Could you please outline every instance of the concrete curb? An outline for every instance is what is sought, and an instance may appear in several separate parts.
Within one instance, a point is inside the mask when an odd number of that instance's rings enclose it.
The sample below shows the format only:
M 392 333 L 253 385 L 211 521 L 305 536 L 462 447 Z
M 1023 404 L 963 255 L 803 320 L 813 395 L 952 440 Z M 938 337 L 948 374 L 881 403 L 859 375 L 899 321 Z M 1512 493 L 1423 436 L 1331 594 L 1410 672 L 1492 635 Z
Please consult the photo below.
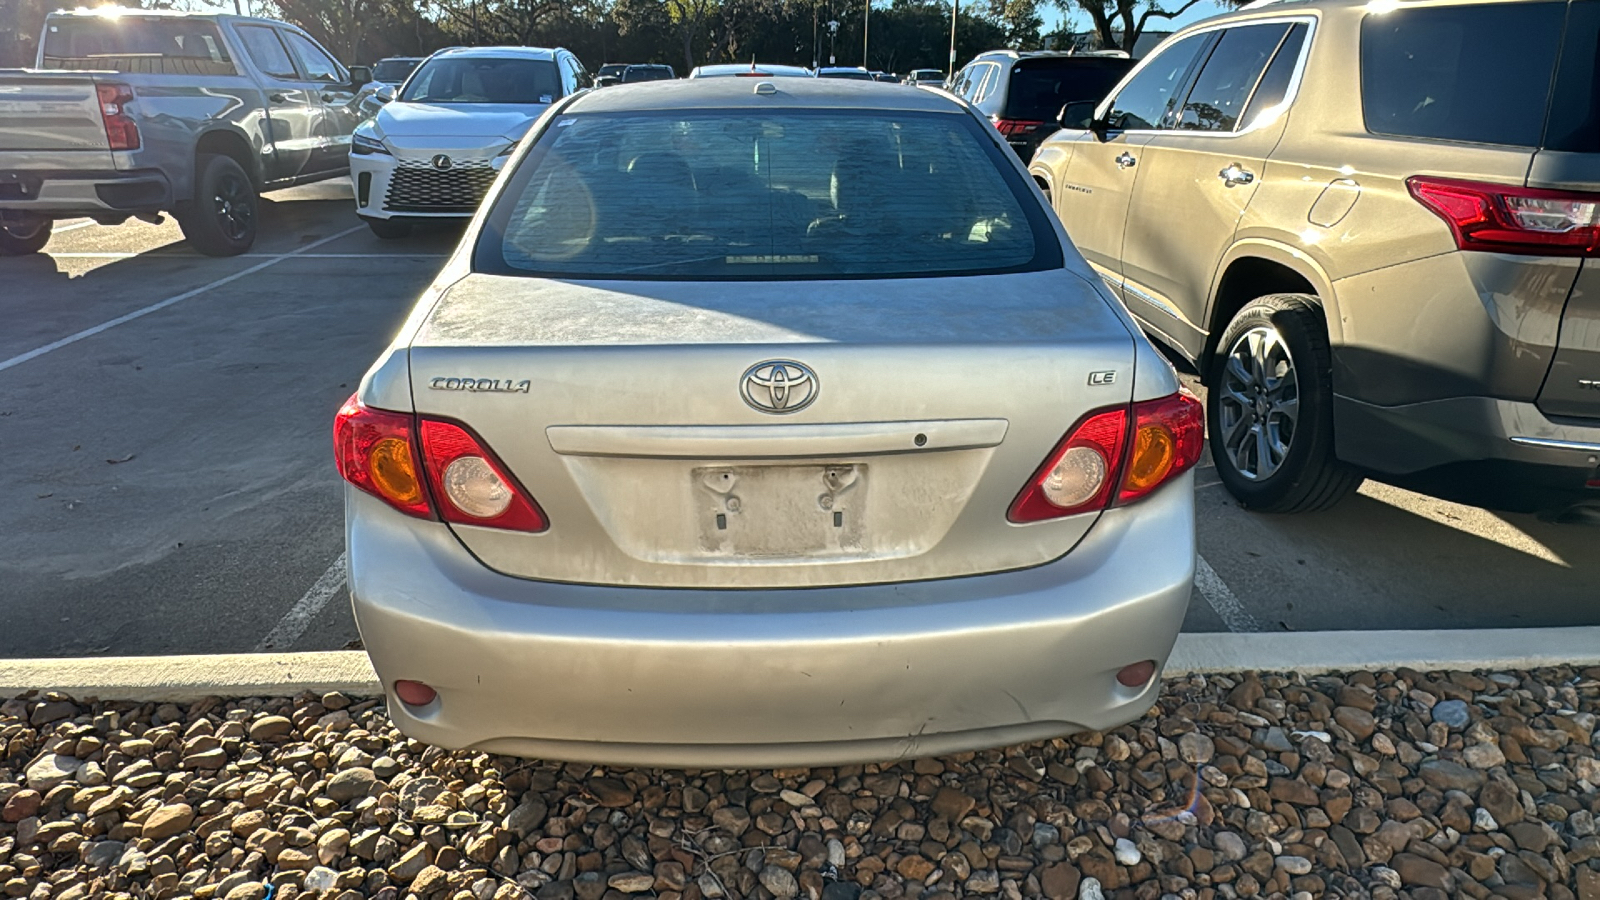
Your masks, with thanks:
M 1255 670 L 1306 673 L 1408 667 L 1419 670 L 1527 669 L 1564 664 L 1583 666 L 1600 665 L 1600 627 L 1514 629 L 1181 634 L 1165 672 L 1167 677 Z M 357 651 L 18 660 L 0 660 L 0 698 L 35 690 L 59 691 L 80 699 L 186 702 L 209 696 L 235 697 L 288 695 L 307 690 L 322 692 L 337 690 L 354 697 L 378 696 L 382 690 L 365 653 Z

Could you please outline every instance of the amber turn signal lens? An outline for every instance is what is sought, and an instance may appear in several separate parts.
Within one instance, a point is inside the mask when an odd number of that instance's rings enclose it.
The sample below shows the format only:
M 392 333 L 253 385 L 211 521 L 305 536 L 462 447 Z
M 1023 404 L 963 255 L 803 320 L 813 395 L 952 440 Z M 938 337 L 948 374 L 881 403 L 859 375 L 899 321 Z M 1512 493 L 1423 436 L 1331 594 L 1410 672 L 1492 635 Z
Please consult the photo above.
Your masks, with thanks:
M 1141 424 L 1135 435 L 1124 485 L 1126 490 L 1142 493 L 1160 484 L 1167 476 L 1176 458 L 1176 446 L 1172 435 L 1162 424 Z
M 412 504 L 421 501 L 421 489 L 408 441 L 394 437 L 389 437 L 376 442 L 369 452 L 369 470 L 375 486 L 388 499 L 401 504 Z

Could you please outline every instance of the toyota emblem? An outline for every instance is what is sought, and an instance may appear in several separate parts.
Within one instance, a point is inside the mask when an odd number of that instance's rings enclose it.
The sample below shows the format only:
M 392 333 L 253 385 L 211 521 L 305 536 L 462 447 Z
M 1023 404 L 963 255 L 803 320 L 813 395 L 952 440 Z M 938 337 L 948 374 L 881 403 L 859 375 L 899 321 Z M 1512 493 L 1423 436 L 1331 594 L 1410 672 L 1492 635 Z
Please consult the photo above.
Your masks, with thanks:
M 816 374 L 805 365 L 791 360 L 768 360 L 755 364 L 746 370 L 741 380 L 741 394 L 746 403 L 756 410 L 772 414 L 786 414 L 798 412 L 811 404 L 819 393 L 820 385 Z
M 442 154 L 432 156 L 431 165 L 438 170 L 447 170 L 451 168 L 453 163 L 449 156 Z

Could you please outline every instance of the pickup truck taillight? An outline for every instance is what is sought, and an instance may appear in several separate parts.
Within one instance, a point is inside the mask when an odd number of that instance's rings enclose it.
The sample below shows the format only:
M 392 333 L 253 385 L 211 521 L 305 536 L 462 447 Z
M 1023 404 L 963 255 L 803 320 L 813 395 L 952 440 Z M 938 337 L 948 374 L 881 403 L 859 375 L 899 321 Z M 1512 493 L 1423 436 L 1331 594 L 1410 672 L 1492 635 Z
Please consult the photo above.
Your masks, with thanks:
M 97 83 L 96 88 L 102 118 L 111 150 L 134 150 L 140 148 L 140 135 L 136 124 L 126 111 L 126 104 L 134 98 L 132 88 L 126 84 L 108 83 Z
M 1600 255 L 1600 193 L 1570 192 L 1437 177 L 1413 176 L 1406 181 L 1413 198 L 1449 224 L 1459 249 L 1514 254 L 1591 257 Z

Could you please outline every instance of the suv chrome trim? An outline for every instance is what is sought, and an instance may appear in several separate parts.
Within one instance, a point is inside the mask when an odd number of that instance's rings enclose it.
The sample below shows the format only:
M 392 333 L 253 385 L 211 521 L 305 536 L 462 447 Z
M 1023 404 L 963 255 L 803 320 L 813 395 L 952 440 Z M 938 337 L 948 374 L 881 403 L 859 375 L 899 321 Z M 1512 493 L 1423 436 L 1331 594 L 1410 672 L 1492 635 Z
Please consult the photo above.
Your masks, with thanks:
M 1555 439 L 1512 436 L 1509 441 L 1516 444 L 1552 449 L 1580 451 L 1581 452 L 1600 453 L 1600 443 L 1559 440 Z

